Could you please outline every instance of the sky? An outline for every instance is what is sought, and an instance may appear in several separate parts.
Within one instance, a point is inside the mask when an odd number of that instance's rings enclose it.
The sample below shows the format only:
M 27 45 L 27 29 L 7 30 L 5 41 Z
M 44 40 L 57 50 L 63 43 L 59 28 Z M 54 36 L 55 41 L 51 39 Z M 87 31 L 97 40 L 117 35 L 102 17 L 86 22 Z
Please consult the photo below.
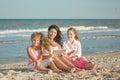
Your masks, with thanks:
M 120 0 L 0 0 L 0 19 L 120 19 Z

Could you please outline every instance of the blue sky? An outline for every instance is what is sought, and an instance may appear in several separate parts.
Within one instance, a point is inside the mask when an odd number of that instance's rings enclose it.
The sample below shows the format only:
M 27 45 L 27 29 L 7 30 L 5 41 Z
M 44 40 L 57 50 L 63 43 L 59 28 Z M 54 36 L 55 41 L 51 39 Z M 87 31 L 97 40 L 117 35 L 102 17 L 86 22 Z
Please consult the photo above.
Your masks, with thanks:
M 17 19 L 27 19 L 31 18 L 38 19 L 69 19 L 73 18 L 71 19 L 120 19 L 120 0 L 0 0 L 0 19 Z

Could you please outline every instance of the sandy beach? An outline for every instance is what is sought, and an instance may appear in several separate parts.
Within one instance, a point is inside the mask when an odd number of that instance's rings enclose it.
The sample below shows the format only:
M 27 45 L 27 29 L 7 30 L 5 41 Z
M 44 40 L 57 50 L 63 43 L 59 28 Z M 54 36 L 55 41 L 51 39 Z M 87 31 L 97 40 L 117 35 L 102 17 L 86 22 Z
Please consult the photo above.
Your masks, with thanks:
M 27 61 L 25 62 L 16 63 L 8 64 L 0 64 L 0 80 L 120 80 L 120 52 L 108 52 L 110 53 L 105 53 L 93 54 L 85 55 L 87 58 L 97 64 L 97 68 L 93 70 L 87 70 L 74 73 L 65 72 L 59 73 L 47 74 L 47 72 L 37 71 L 28 71 L 27 68 Z

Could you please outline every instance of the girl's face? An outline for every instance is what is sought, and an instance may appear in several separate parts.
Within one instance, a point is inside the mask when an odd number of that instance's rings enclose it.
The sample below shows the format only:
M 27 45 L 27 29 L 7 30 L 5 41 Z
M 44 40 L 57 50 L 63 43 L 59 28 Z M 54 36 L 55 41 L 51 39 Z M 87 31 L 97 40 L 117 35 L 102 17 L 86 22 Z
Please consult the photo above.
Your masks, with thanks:
M 49 30 L 48 35 L 50 39 L 54 39 L 56 37 L 57 33 L 56 29 L 50 29 L 50 32 Z
M 38 37 L 36 37 L 32 39 L 32 45 L 35 47 L 39 46 L 40 42 L 40 38 Z
M 67 33 L 68 40 L 73 40 L 71 41 L 75 40 L 75 35 L 73 31 L 74 30 L 69 30 Z

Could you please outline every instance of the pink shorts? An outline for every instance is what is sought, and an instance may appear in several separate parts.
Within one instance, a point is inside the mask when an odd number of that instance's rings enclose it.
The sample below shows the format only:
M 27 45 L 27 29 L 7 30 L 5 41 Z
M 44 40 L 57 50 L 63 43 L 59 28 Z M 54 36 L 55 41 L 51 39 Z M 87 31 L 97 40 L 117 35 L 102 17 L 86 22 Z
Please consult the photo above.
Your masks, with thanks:
M 74 64 L 73 65 L 81 69 L 85 69 L 85 66 L 88 61 L 84 56 L 78 58 L 74 61 L 70 61 Z M 70 59 L 69 58 L 69 60 L 70 60 Z

